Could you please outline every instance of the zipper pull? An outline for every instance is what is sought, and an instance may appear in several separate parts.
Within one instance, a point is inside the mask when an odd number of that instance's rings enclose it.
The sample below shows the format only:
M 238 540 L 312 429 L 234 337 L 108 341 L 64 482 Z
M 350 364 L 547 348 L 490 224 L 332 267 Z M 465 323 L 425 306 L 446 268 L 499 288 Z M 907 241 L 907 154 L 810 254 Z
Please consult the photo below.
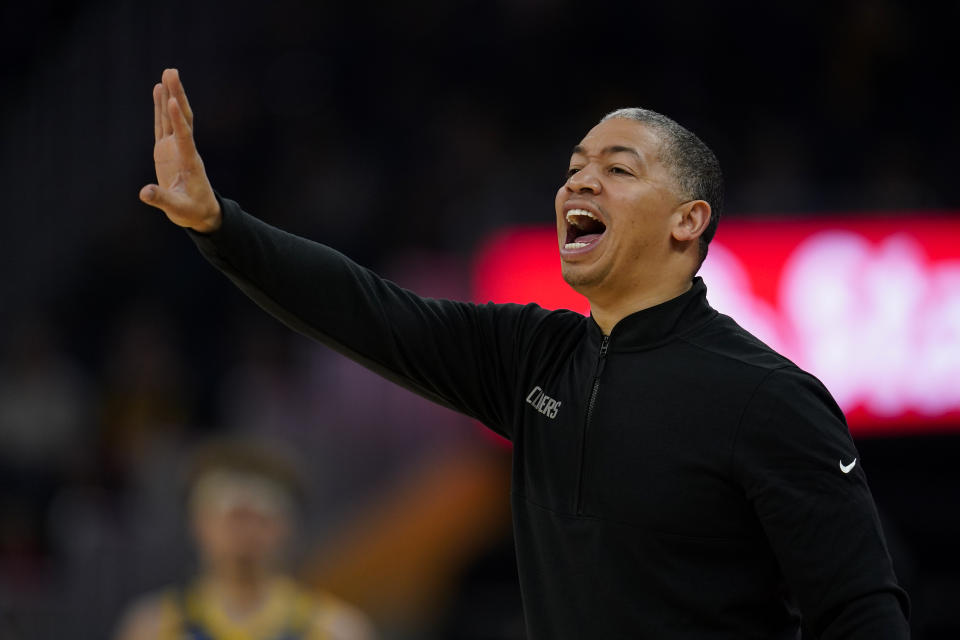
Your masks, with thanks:
M 596 371 L 595 378 L 599 378 L 604 368 L 606 355 L 607 354 L 610 337 L 604 334 L 599 353 L 599 357 Z

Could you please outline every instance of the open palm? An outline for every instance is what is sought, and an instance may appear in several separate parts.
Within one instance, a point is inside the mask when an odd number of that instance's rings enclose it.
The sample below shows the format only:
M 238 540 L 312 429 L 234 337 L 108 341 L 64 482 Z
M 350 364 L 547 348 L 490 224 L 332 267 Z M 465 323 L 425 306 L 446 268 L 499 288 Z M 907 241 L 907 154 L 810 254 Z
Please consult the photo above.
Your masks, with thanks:
M 140 193 L 141 200 L 164 211 L 168 218 L 177 225 L 209 233 L 220 226 L 220 208 L 205 172 L 203 163 L 195 146 L 193 135 L 193 114 L 176 69 L 167 69 L 163 72 L 162 81 L 153 88 L 155 145 L 154 158 L 157 183 L 144 186 Z

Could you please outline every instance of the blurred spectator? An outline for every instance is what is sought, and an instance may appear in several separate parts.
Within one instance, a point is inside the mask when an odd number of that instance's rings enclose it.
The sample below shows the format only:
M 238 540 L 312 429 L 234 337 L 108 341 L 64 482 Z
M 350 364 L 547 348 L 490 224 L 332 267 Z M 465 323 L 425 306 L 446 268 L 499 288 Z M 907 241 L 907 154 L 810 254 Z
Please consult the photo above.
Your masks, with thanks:
M 89 425 L 88 381 L 82 371 L 58 347 L 54 329 L 45 317 L 24 315 L 6 332 L 7 340 L 0 363 L 0 481 L 4 490 L 0 502 L 0 560 L 5 564 L 13 556 L 22 568 L 46 553 L 43 519 L 47 507 L 58 485 L 81 465 L 83 432 Z M 7 570 L 0 572 L 8 578 L 17 578 L 7 565 Z
M 171 321 L 160 305 L 147 303 L 133 306 L 125 312 L 112 333 L 114 339 L 107 352 L 101 389 L 100 418 L 107 471 L 118 474 L 121 481 L 126 481 L 128 475 L 140 469 L 143 462 L 154 456 L 156 447 L 180 439 L 191 415 L 190 387 L 185 366 L 175 338 Z
M 280 569 L 282 554 L 294 532 L 297 504 L 303 493 L 302 480 L 285 457 L 249 441 L 212 444 L 199 453 L 188 483 L 188 501 L 193 532 L 200 558 L 199 575 L 185 586 L 174 586 L 147 596 L 130 608 L 118 627 L 117 640 L 203 639 L 302 640 L 360 640 L 374 637 L 373 627 L 362 613 L 329 594 L 305 591 Z
M 83 437 L 82 430 L 88 423 L 86 395 L 88 384 L 83 373 L 59 347 L 55 331 L 48 320 L 41 316 L 22 318 L 8 335 L 5 357 L 0 362 L 0 457 L 17 466 L 58 468 L 67 463 L 75 446 Z

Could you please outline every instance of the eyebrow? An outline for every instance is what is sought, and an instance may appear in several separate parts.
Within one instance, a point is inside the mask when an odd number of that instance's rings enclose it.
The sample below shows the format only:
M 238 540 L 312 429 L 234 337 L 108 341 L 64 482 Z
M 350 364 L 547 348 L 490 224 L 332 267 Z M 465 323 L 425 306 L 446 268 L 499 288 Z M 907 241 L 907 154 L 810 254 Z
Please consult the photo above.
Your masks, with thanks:
M 631 147 L 619 145 L 614 145 L 603 148 L 600 152 L 600 155 L 608 155 L 618 153 L 627 153 L 633 155 L 639 162 L 644 163 L 644 160 L 641 154 L 635 149 Z M 573 147 L 571 154 L 576 154 L 587 155 L 586 149 L 582 146 L 578 144 Z

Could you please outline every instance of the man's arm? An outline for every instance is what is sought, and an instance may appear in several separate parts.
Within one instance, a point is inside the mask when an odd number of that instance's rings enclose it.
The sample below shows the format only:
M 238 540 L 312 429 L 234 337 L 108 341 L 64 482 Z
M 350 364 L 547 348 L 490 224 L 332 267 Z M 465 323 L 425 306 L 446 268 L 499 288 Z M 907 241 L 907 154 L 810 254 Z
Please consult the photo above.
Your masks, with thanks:
M 533 305 L 482 305 L 422 298 L 383 279 L 330 248 L 276 229 L 243 212 L 236 203 L 215 196 L 193 141 L 193 117 L 177 72 L 168 68 L 154 90 L 157 184 L 144 186 L 140 195 L 145 202 L 162 210 L 172 222 L 188 229 L 205 256 L 264 308 L 295 329 L 330 346 L 380 374 L 432 400 L 473 416 L 510 438 L 511 420 L 522 345 L 550 313 Z
M 879 639 L 904 639 L 910 636 L 906 619 L 910 606 L 905 592 L 898 586 L 862 463 L 850 437 L 843 414 L 824 387 L 810 375 L 792 366 L 771 372 L 759 386 L 744 413 L 734 452 L 734 467 L 766 533 L 792 592 L 796 595 L 807 626 L 822 640 Z
M 204 256 L 263 308 L 295 330 L 317 340 L 388 379 L 431 400 L 474 417 L 507 437 L 511 437 L 511 415 L 521 357 L 520 348 L 527 336 L 550 313 L 534 305 L 484 305 L 422 298 L 362 267 L 331 248 L 275 228 L 243 212 L 236 203 L 222 198 L 222 226 L 213 234 L 191 234 Z

